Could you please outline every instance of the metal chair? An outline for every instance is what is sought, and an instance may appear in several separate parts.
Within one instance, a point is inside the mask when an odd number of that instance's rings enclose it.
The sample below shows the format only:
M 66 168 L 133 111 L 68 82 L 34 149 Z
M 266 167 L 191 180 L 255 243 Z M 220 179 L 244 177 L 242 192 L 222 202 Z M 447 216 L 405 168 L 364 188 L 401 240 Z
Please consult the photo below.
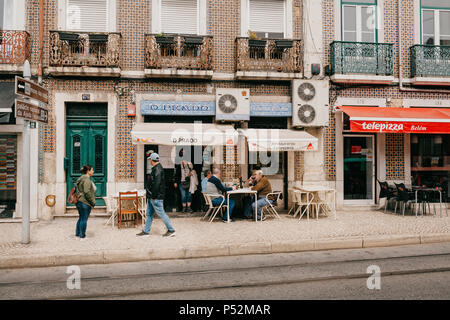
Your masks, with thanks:
M 119 219 L 119 229 L 121 228 L 122 224 L 122 222 L 126 222 L 135 221 L 135 225 L 138 226 L 139 224 L 139 214 L 140 216 L 139 207 L 139 201 L 138 192 L 136 191 L 132 191 L 128 192 L 119 192 L 119 213 L 118 211 Z M 134 208 L 128 209 L 130 208 L 124 208 L 123 204 L 126 200 L 128 202 L 133 201 Z M 132 219 L 123 220 L 121 217 L 125 215 L 135 215 L 136 217 L 137 218 L 130 220 Z
M 295 218 L 300 212 L 299 218 L 299 222 L 305 213 L 307 214 L 307 218 L 309 221 L 310 211 L 310 207 L 311 203 L 309 199 L 309 197 L 310 193 L 299 189 L 293 189 L 294 193 L 294 200 L 296 204 L 298 207 L 293 216 Z M 305 209 L 301 210 L 305 205 Z
M 377 181 L 380 187 L 380 190 L 379 199 L 384 198 L 386 198 L 385 208 L 384 209 L 384 213 L 386 213 L 387 208 L 389 200 L 394 199 L 396 195 L 394 191 L 389 185 L 387 182 L 382 182 L 377 179 Z
M 203 195 L 206 203 L 209 207 L 208 211 L 206 213 L 202 218 L 202 220 L 206 218 L 207 218 L 209 214 L 211 216 L 209 220 L 210 223 L 214 220 L 219 210 L 222 214 L 221 210 L 229 208 L 227 207 L 229 206 L 224 204 L 226 198 L 222 195 L 217 194 L 208 194 L 204 192 L 202 192 Z M 216 198 L 218 197 L 222 198 L 220 205 L 216 206 L 213 205 L 212 201 L 212 197 Z
M 111 222 L 112 226 L 113 227 L 114 227 L 115 219 L 117 215 L 117 211 L 118 205 L 116 199 L 112 196 L 108 197 L 105 197 L 103 198 L 105 202 L 107 209 L 107 213 L 110 213 L 110 217 L 105 224 L 106 225 Z
M 275 208 L 277 205 L 278 201 L 281 197 L 282 196 L 282 192 L 280 191 L 276 191 L 266 195 L 266 199 L 268 203 L 268 204 L 262 207 L 261 212 L 262 213 L 266 212 L 271 215 L 278 218 L 278 219 L 282 219 L 281 218 Z M 274 198 L 274 200 L 270 200 L 270 198 Z M 275 205 L 275 206 L 273 205 L 274 203 Z
M 412 214 L 412 209 L 413 205 L 415 208 L 415 197 L 414 193 L 410 192 L 403 183 L 398 184 L 394 183 L 397 189 L 396 203 L 394 212 L 396 213 L 397 205 L 399 202 L 400 204 L 400 208 L 402 211 L 402 215 L 404 216 L 405 210 L 407 204 L 410 204 L 410 209 Z M 403 205 L 403 209 L 402 210 L 402 205 Z

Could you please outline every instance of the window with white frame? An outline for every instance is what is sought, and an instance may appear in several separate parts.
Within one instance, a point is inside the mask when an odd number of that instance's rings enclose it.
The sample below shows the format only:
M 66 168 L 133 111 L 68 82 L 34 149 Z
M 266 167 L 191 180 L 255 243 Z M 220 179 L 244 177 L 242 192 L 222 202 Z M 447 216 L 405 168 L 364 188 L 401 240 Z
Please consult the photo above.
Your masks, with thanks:
M 66 24 L 65 29 L 71 31 L 96 32 L 106 32 L 110 31 L 109 25 L 110 13 L 110 0 L 66 0 L 65 5 L 65 18 Z
M 258 37 L 267 38 L 284 38 L 286 33 L 286 0 L 248 0 L 249 23 L 249 30 L 256 33 Z
M 342 39 L 343 41 L 356 42 L 371 42 L 369 43 L 377 42 L 376 25 L 376 16 L 377 0 L 345 0 L 341 1 Z
M 199 0 L 161 0 L 160 16 L 161 22 L 161 33 L 178 34 L 199 34 Z
M 422 43 L 428 45 L 441 45 L 450 46 L 450 0 L 421 0 L 422 31 Z

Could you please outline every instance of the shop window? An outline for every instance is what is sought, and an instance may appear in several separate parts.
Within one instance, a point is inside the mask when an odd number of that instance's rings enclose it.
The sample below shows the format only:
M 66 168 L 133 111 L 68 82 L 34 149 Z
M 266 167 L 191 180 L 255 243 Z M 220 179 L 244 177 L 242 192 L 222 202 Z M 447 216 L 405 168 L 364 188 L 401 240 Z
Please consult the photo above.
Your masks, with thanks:
M 411 134 L 411 166 L 413 185 L 424 185 L 428 187 L 443 187 L 445 194 L 449 202 L 449 193 L 448 195 L 450 176 L 450 134 Z
M 284 152 L 275 152 L 266 151 L 268 152 L 260 151 L 258 152 L 249 152 L 249 168 L 250 172 L 254 170 L 262 170 L 264 175 L 273 175 L 284 174 L 284 158 L 287 154 Z

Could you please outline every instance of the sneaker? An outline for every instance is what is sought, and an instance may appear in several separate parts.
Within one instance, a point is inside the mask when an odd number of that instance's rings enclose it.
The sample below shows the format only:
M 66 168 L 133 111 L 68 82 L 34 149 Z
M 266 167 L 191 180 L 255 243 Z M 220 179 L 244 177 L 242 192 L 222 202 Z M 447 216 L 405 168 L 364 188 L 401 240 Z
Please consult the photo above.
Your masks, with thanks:
M 168 231 L 162 236 L 165 237 L 171 237 L 175 236 L 175 231 Z
M 190 213 L 195 212 L 189 207 L 187 207 L 185 211 L 186 213 Z
M 136 235 L 136 236 L 145 237 L 149 237 L 149 233 L 147 233 L 143 231 L 137 234 Z
M 186 212 L 186 207 L 183 207 L 181 212 L 183 213 Z
M 80 238 L 80 241 L 85 242 L 83 241 L 87 241 L 87 238 Z
M 226 219 L 222 219 L 223 224 L 224 223 L 228 223 L 228 220 Z M 230 219 L 230 223 L 233 222 L 235 221 L 232 219 Z

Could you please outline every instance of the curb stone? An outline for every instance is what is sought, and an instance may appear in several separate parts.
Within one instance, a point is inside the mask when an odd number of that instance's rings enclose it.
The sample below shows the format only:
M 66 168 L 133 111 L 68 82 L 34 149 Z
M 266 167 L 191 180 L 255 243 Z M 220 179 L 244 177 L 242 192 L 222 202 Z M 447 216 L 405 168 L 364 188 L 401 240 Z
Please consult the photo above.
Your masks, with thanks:
M 190 247 L 152 248 L 141 250 L 100 250 L 95 252 L 83 253 L 29 255 L 10 257 L 0 257 L 0 269 L 13 268 L 26 268 L 92 264 L 102 264 L 156 260 L 183 259 L 253 254 L 265 254 L 322 250 L 368 248 L 374 247 L 407 245 L 446 242 L 450 242 L 450 234 L 441 234 L 373 236 L 336 239 L 307 239 L 296 241 L 292 240 L 275 242 L 256 242 L 252 243 L 212 246 Z

